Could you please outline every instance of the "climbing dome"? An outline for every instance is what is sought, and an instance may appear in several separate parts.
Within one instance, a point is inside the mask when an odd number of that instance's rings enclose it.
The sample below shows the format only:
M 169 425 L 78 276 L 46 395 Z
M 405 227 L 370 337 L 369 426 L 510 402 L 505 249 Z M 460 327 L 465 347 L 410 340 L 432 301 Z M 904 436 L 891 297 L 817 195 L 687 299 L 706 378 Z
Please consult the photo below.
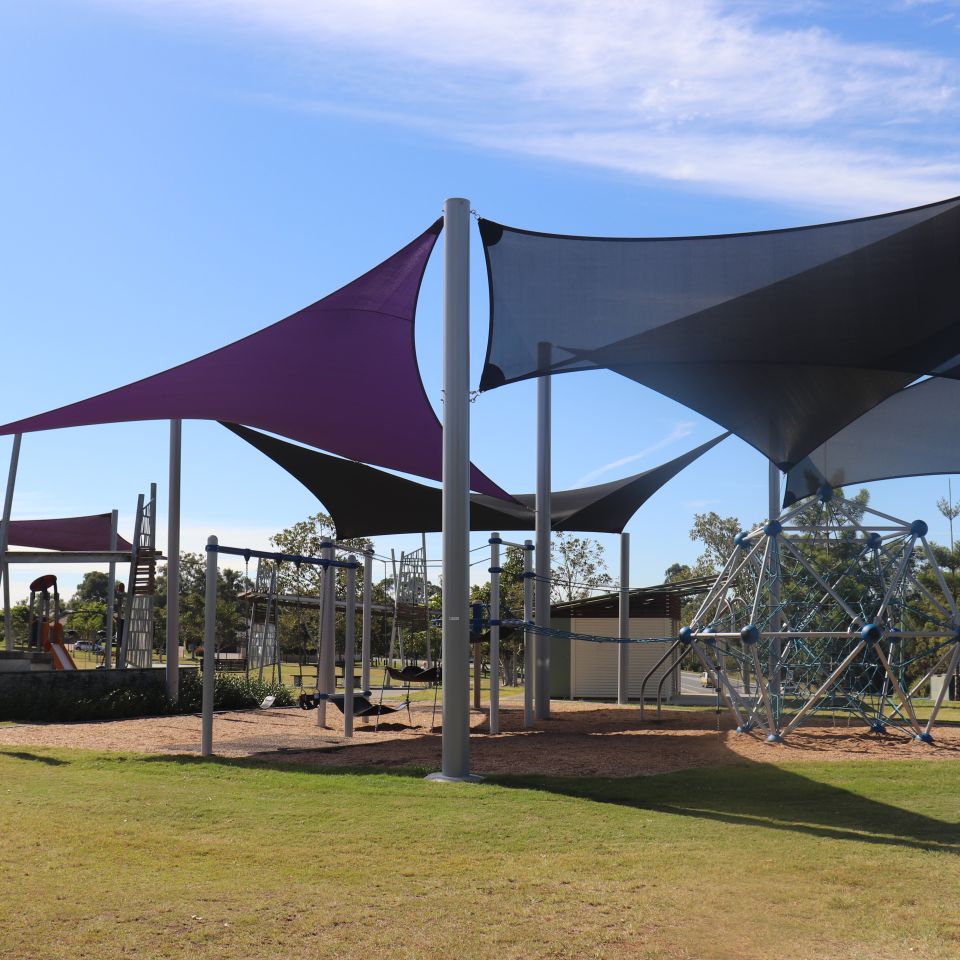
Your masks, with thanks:
M 947 684 L 921 719 L 914 700 L 925 694 L 930 677 L 939 671 L 952 676 L 960 654 L 960 611 L 927 540 L 927 523 L 902 521 L 823 488 L 815 498 L 802 502 L 766 525 L 738 535 L 729 557 L 690 624 L 679 633 L 707 671 L 716 676 L 717 687 L 743 731 L 764 726 L 771 741 L 777 741 L 818 712 L 822 719 L 857 718 L 878 734 L 892 727 L 929 743 Z

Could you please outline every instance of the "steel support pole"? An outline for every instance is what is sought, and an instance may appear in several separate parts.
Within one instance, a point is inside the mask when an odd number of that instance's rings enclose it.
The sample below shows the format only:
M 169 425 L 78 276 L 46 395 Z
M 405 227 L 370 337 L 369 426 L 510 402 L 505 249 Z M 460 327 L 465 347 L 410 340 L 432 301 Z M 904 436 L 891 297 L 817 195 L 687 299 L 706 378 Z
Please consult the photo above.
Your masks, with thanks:
M 317 691 L 320 696 L 317 705 L 317 715 L 316 726 L 321 727 L 327 726 L 327 714 L 328 702 L 326 697 L 336 692 L 329 680 L 331 668 L 335 668 L 335 639 L 331 630 L 331 623 L 335 628 L 335 617 L 331 618 L 330 614 L 335 608 L 335 568 L 330 565 L 323 567 L 320 621 Z M 320 555 L 322 559 L 331 560 L 335 558 L 335 549 L 332 543 L 324 542 L 321 546 Z
M 202 691 L 202 721 L 201 756 L 210 756 L 213 752 L 213 725 L 216 624 L 216 604 L 218 569 L 217 536 L 210 536 L 207 541 L 205 607 L 204 627 Z
M 1 573 L 3 580 L 4 630 L 5 636 L 5 645 L 7 650 L 13 650 L 14 643 L 9 578 L 9 565 L 4 561 Z
M 111 669 L 113 663 L 114 615 L 116 576 L 116 561 L 111 561 L 108 567 L 108 575 L 105 631 L 104 642 L 104 669 Z M 118 510 L 114 509 L 111 516 L 110 551 L 116 551 L 118 538 Z
M 524 727 L 528 729 L 533 727 L 534 717 L 535 633 L 527 628 L 524 632 Z M 524 543 L 523 619 L 526 624 L 533 624 L 534 577 L 533 542 L 527 538 Z
M 362 601 L 361 654 L 361 687 L 364 692 L 371 690 L 370 685 L 372 611 L 373 547 L 367 547 L 364 553 L 364 579 Z
M 18 466 L 22 434 L 14 434 L 3 507 L 2 521 L 0 521 L 0 558 L 6 557 L 9 537 L 9 526 L 11 515 L 14 490 Z M 3 579 L 4 592 L 5 642 L 6 650 L 13 651 L 14 641 L 9 593 L 9 566 L 5 561 L 0 567 L 0 575 Z
M 550 627 L 551 548 L 550 539 L 552 518 L 551 503 L 551 395 L 552 377 L 545 373 L 537 380 L 537 470 L 535 502 L 536 583 L 535 592 L 535 614 L 537 627 Z M 550 715 L 550 637 L 542 633 L 537 636 L 536 650 L 535 714 L 538 719 L 548 719 Z M 550 357 L 550 344 L 541 343 L 538 347 L 541 369 L 549 369 Z
M 168 698 L 176 703 L 178 697 L 179 676 L 180 608 L 180 518 L 182 423 L 181 419 L 170 419 L 170 426 L 167 552 L 167 612 L 166 635 L 166 684 Z
M 443 592 L 442 599 L 442 660 L 443 694 L 442 761 L 441 778 L 461 780 L 469 777 L 469 741 L 470 719 L 469 688 L 469 514 L 470 468 L 469 449 L 469 271 L 470 207 L 467 199 L 453 198 L 446 201 L 444 207 L 443 378 L 442 553 Z
M 493 532 L 490 539 L 491 550 L 490 583 L 490 700 L 489 731 L 491 735 L 499 734 L 499 695 L 500 673 L 500 547 L 501 541 L 499 532 Z
M 426 534 L 422 532 L 422 546 L 424 579 L 423 586 L 424 624 L 424 631 L 426 662 L 426 668 L 429 669 L 432 665 L 432 656 L 431 633 L 429 610 L 428 585 L 427 548 Z
M 769 558 L 770 594 L 771 617 L 767 631 L 779 632 L 781 628 L 781 617 L 779 611 L 781 599 L 781 567 L 779 553 L 779 547 L 775 537 L 770 537 L 771 554 Z M 771 637 L 769 641 L 768 668 L 770 692 L 774 699 L 774 706 L 778 724 L 781 711 L 781 688 L 779 663 L 782 651 L 782 645 L 780 637 Z M 772 460 L 768 462 L 768 514 L 769 522 L 774 522 L 780 516 L 780 470 Z
M 619 636 L 622 641 L 630 640 L 629 559 L 629 533 L 621 532 L 620 539 L 620 580 L 619 603 Z M 627 704 L 629 700 L 629 669 L 630 643 L 621 642 L 618 647 L 617 699 L 619 704 Z
M 352 565 L 346 570 L 344 669 L 344 700 L 343 717 L 345 738 L 353 738 L 353 720 L 355 645 L 356 589 L 356 557 L 350 554 L 347 561 Z

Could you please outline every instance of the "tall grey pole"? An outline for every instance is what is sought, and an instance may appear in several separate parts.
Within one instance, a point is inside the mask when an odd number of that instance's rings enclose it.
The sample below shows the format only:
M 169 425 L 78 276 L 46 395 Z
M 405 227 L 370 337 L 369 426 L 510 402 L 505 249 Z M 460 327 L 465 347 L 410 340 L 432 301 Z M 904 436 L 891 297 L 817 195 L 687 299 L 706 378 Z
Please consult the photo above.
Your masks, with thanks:
M 14 434 L 3 508 L 2 522 L 0 524 L 0 574 L 3 578 L 4 588 L 5 642 L 6 650 L 12 651 L 14 643 L 11 612 L 9 597 L 9 569 L 6 558 L 9 536 L 9 526 L 12 509 L 12 504 L 22 438 L 22 434 Z
M 370 690 L 371 633 L 372 629 L 372 588 L 373 566 L 373 547 L 367 547 L 364 552 L 364 580 L 362 600 L 361 657 L 361 687 L 364 692 Z
M 779 551 L 775 536 L 770 545 L 768 574 L 770 578 L 770 596 L 771 616 L 768 629 L 772 632 L 780 632 L 781 620 L 779 612 L 781 593 Z M 781 639 L 777 637 L 771 637 L 769 643 L 768 668 L 769 678 L 768 689 L 775 699 L 775 708 L 778 718 L 780 714 L 780 672 L 778 666 L 782 652 Z M 768 463 L 768 517 L 771 524 L 780 516 L 780 470 L 772 460 Z
M 166 676 L 167 695 L 174 703 L 178 698 L 179 671 L 180 579 L 180 518 L 182 423 L 181 419 L 170 419 L 170 429 L 167 548 L 168 553 L 167 568 Z
M 534 716 L 535 645 L 536 641 L 534 631 L 525 628 L 524 635 L 524 728 L 533 728 Z M 523 603 L 524 601 L 523 618 L 526 624 L 533 623 L 534 578 L 533 541 L 526 539 L 524 545 Z
M 355 555 L 350 554 L 347 560 L 351 564 L 347 569 L 346 582 L 345 613 L 344 674 L 344 706 L 343 713 L 345 738 L 353 738 L 353 719 L 355 644 L 356 588 L 356 574 L 357 564 Z
M 9 571 L 8 565 L 5 561 L 2 565 L 3 591 L 5 645 L 7 650 L 12 650 L 14 640 L 13 633 L 12 614 L 10 596 Z
M 535 565 L 536 569 L 535 606 L 536 626 L 550 628 L 551 551 L 550 546 L 551 521 L 551 376 L 544 372 L 537 381 L 537 476 L 535 500 L 535 540 L 536 544 Z M 535 710 L 537 719 L 548 719 L 550 714 L 550 638 L 544 633 L 539 633 L 535 644 L 536 654 Z M 549 369 L 550 345 L 541 343 L 539 347 L 542 370 Z
M 424 579 L 423 584 L 423 599 L 425 622 L 424 636 L 425 640 L 426 668 L 429 669 L 432 665 L 432 654 L 430 620 L 429 613 L 428 580 L 427 551 L 426 534 L 422 532 L 422 546 Z
M 624 641 L 630 637 L 629 558 L 629 532 L 620 532 L 620 579 L 619 602 L 619 637 Z M 627 704 L 629 700 L 629 666 L 630 644 L 626 642 L 621 642 L 618 646 L 617 698 L 619 704 Z
M 501 539 L 499 532 L 492 532 L 490 540 L 491 549 L 490 584 L 490 695 L 489 730 L 491 735 L 499 734 L 499 694 L 500 672 L 500 550 Z
M 209 536 L 207 543 L 205 603 L 202 690 L 202 723 L 201 756 L 210 756 L 213 752 L 213 729 L 216 617 L 216 604 L 218 569 L 217 536 Z
M 104 669 L 111 669 L 113 661 L 114 625 L 114 615 L 116 576 L 116 561 L 111 561 L 108 568 L 108 575 L 106 613 L 104 644 Z M 116 552 L 118 540 L 118 510 L 114 509 L 111 515 L 110 550 Z
M 469 531 L 470 451 L 469 430 L 469 273 L 470 205 L 465 198 L 450 198 L 444 204 L 443 381 L 442 557 L 442 633 L 443 717 L 441 778 L 460 780 L 470 777 L 469 762 Z
M 330 666 L 334 661 L 334 641 L 330 631 L 330 619 L 328 611 L 335 608 L 335 596 L 334 567 L 327 565 L 322 568 L 322 581 L 319 646 L 317 690 L 321 697 L 317 705 L 317 727 L 326 727 L 328 702 L 324 696 L 335 693 L 329 683 Z M 335 548 L 329 541 L 322 543 L 320 553 L 321 559 L 330 560 L 335 559 Z

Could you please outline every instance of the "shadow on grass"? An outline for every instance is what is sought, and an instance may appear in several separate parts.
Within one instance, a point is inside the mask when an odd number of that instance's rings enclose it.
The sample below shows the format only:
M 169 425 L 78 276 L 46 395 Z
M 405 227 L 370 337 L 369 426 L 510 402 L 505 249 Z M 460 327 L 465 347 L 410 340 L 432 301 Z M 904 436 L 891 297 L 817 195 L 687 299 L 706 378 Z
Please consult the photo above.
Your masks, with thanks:
M 491 777 L 491 782 L 506 787 L 541 791 L 557 795 L 724 824 L 798 833 L 818 838 L 960 854 L 960 822 L 942 820 L 869 798 L 852 790 L 828 784 L 773 765 L 741 761 L 737 766 L 706 768 L 648 777 L 622 778 L 581 778 L 508 775 Z M 862 779 L 862 768 L 851 764 L 846 769 L 853 784 Z M 863 766 L 872 773 L 880 772 L 873 763 Z
M 50 766 L 58 766 L 69 765 L 69 761 L 53 757 L 40 755 L 24 751 L 16 751 L 4 750 L 0 752 L 0 756 L 9 757 L 16 759 L 38 763 Z

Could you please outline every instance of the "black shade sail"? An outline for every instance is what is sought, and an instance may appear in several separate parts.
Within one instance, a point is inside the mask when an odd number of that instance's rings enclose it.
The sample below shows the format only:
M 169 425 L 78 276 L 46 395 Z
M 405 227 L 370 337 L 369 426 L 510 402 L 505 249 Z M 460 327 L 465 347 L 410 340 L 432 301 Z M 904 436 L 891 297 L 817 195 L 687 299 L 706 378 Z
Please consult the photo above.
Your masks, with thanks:
M 956 377 L 960 360 L 960 197 L 936 204 L 870 218 L 779 231 L 699 237 L 638 239 L 560 236 L 524 231 L 481 219 L 491 296 L 490 333 L 481 389 L 552 373 L 603 368 L 617 372 L 677 400 L 733 431 L 786 471 L 847 424 L 924 374 Z
M 226 428 L 258 449 L 302 483 L 325 507 L 333 518 L 338 539 L 441 531 L 441 490 L 400 477 L 357 462 L 339 458 L 287 442 L 241 425 L 222 423 Z M 645 472 L 613 482 L 552 494 L 553 528 L 558 531 L 619 533 L 643 504 L 679 472 L 728 436 L 723 434 L 672 460 Z M 470 525 L 473 531 L 534 530 L 534 494 L 518 495 L 514 504 L 479 494 L 472 494 Z
M 829 439 L 787 473 L 784 507 L 815 493 L 823 486 L 837 487 L 880 480 L 916 476 L 960 473 L 960 453 L 956 441 L 960 400 L 960 381 L 930 378 L 903 390 L 882 402 Z

